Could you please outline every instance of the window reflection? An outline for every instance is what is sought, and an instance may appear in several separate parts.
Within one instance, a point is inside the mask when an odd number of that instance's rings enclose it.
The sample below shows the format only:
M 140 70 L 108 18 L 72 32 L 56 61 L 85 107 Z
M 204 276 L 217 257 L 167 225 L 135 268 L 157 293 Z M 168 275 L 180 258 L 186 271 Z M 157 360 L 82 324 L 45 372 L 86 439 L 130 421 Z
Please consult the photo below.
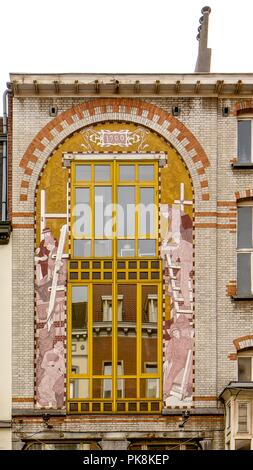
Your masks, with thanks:
M 72 286 L 72 372 L 78 374 L 83 374 L 88 372 L 88 303 L 88 286 Z
M 103 375 L 104 367 L 104 362 L 112 362 L 112 289 L 112 284 L 95 284 L 93 287 L 93 375 Z
M 157 286 L 143 285 L 142 288 L 142 361 L 141 359 L 142 364 L 141 368 L 143 373 L 147 373 L 147 371 L 150 367 L 152 363 L 153 368 L 157 367 L 157 305 L 158 297 Z

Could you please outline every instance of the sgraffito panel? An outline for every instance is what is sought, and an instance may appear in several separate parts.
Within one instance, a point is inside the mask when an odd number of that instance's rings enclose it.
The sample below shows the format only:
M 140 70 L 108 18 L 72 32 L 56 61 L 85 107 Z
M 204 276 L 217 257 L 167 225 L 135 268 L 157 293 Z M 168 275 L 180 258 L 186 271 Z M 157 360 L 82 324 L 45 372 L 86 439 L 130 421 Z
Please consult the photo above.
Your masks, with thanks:
M 163 139 L 151 131 L 131 123 L 106 123 L 95 125 L 77 132 L 60 145 L 51 157 L 42 172 L 38 186 L 36 200 L 35 269 L 36 345 L 36 403 L 39 408 L 65 408 L 66 342 L 66 290 L 68 247 L 68 225 L 67 194 L 68 170 L 62 166 L 62 152 L 122 152 L 123 147 L 132 152 L 165 152 L 168 158 L 166 167 L 161 169 L 160 220 L 161 252 L 164 265 L 164 297 L 163 366 L 163 390 L 164 406 L 184 406 L 192 402 L 194 330 L 193 317 L 193 225 L 192 221 L 193 207 L 193 198 L 191 182 L 187 169 L 176 151 Z
M 186 406 L 192 403 L 193 383 L 194 318 L 193 291 L 193 225 L 192 221 L 193 201 L 191 182 L 186 169 L 180 165 L 175 174 L 175 167 L 179 164 L 177 155 L 171 153 L 171 157 L 168 161 L 168 167 L 164 169 L 162 174 L 161 235 L 162 240 L 161 253 L 164 261 L 165 303 L 164 340 L 163 385 L 163 395 L 165 406 Z

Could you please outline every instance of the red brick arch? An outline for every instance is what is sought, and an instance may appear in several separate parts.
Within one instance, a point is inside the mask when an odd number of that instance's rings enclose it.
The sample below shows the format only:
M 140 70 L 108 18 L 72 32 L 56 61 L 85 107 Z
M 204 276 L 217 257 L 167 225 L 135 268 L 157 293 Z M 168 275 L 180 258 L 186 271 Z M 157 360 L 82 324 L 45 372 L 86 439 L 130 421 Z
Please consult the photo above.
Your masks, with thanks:
M 237 201 L 241 199 L 250 198 L 252 198 L 253 196 L 253 189 L 245 189 L 239 192 L 238 190 L 235 194 L 235 197 Z
M 208 179 L 206 174 L 206 170 L 210 164 L 209 160 L 202 146 L 191 132 L 177 119 L 155 105 L 146 102 L 133 99 L 113 98 L 97 99 L 77 105 L 63 112 L 51 121 L 39 131 L 27 149 L 20 162 L 20 167 L 24 170 L 20 191 L 20 202 L 28 201 L 30 190 L 35 187 L 38 175 L 38 172 L 46 161 L 48 157 L 57 146 L 75 131 L 84 127 L 98 122 L 115 120 L 138 123 L 154 130 L 161 135 L 172 144 L 183 158 L 191 174 L 198 182 L 201 199 L 208 201 L 210 197 Z
M 249 111 L 252 112 L 253 106 L 253 100 L 247 99 L 249 100 L 241 100 L 235 103 L 233 107 L 231 109 L 231 113 L 229 113 L 233 116 L 237 116 L 239 112 L 245 110 L 245 112 Z
M 233 342 L 236 349 L 238 351 L 248 348 L 252 348 L 253 350 L 253 335 L 251 334 L 249 335 L 248 335 L 234 339 Z

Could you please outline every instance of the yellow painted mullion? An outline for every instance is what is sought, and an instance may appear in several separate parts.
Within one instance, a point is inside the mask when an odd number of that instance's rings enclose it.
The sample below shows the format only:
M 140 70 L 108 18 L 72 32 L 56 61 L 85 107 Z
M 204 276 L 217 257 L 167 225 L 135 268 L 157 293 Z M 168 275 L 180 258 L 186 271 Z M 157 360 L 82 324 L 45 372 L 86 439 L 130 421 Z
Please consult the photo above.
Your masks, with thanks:
M 75 194 L 75 181 L 74 177 L 75 173 L 75 163 L 73 162 L 71 162 L 71 190 L 70 197 L 71 195 L 70 208 L 70 218 L 71 236 L 71 258 L 72 258 L 74 254 L 73 245 L 74 244 L 72 232 L 72 227 L 74 227 L 73 207 L 73 203 L 75 200 L 74 196 Z
M 113 301 L 112 304 L 112 377 L 112 411 L 116 412 L 117 386 L 117 323 L 117 267 L 116 263 L 117 253 L 117 239 L 115 235 L 117 232 L 117 216 L 116 212 L 117 192 L 117 164 L 114 160 L 112 167 L 113 171 L 112 178 L 113 176 L 112 184 L 112 188 L 113 192 L 112 196 L 113 208 L 114 231 L 113 246 L 113 269 L 112 296 Z
M 142 342 L 141 321 L 141 314 L 142 310 L 141 305 L 142 299 L 141 284 L 138 283 L 136 284 L 137 288 L 137 302 L 136 323 L 136 329 L 137 351 L 137 362 L 136 360 L 137 367 L 136 371 L 137 377 L 137 399 L 141 398 L 140 397 L 140 387 L 141 365 L 141 352 Z
M 93 396 L 92 391 L 92 382 L 93 360 L 93 285 L 89 283 L 88 288 L 88 364 L 89 386 L 89 396 L 90 400 Z
M 159 398 L 162 399 L 162 307 L 162 287 L 160 282 L 157 286 L 158 291 L 157 302 L 157 326 L 158 330 L 157 339 L 157 347 L 158 349 L 157 353 L 158 361 L 158 366 L 157 371 L 160 378 L 159 389 L 160 393 Z
M 71 309 L 72 301 L 72 291 L 71 293 L 72 286 L 68 284 L 68 300 L 67 305 L 68 303 L 67 328 L 67 338 L 68 344 L 67 365 L 68 378 L 67 385 L 67 397 L 70 398 L 70 382 L 69 384 L 70 377 L 72 370 L 72 307 Z
M 135 216 L 135 257 L 138 257 L 138 248 L 139 228 L 139 205 L 140 201 L 139 186 L 137 183 L 138 179 L 138 164 L 135 164 L 135 177 L 136 181 L 135 186 L 135 199 L 136 203 Z
M 95 229 L 95 195 L 94 176 L 94 164 L 92 164 L 91 167 L 91 184 L 90 188 L 91 206 L 91 251 L 91 256 L 94 257 L 94 249 Z

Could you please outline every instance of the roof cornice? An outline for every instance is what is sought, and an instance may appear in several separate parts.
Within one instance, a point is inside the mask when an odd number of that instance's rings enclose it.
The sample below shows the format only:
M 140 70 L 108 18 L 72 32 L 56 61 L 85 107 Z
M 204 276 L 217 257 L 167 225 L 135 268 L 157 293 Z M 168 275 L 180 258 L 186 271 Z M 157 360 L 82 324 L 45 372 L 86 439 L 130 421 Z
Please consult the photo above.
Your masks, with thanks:
M 131 97 L 135 98 L 140 97 L 169 97 L 173 96 L 182 97 L 187 97 L 198 96 L 205 97 L 236 98 L 241 97 L 246 98 L 253 97 L 253 73 L 226 73 L 222 74 L 210 73 L 178 74 L 74 74 L 34 74 L 10 73 L 10 82 L 14 96 L 21 97 L 82 97 Z

